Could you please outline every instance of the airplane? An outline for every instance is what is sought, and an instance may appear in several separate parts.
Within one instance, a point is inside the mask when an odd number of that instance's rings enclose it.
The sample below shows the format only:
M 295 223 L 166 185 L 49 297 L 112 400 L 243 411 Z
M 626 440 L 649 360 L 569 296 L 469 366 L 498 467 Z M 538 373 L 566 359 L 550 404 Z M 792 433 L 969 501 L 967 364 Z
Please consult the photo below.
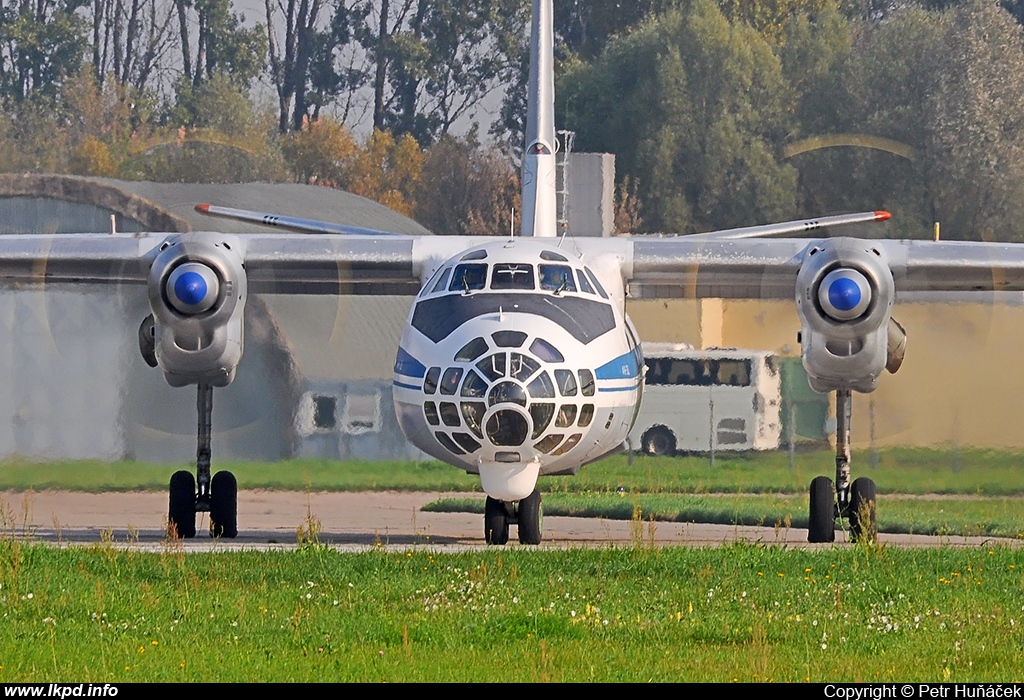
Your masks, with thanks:
M 1015 244 L 800 237 L 827 228 L 886 221 L 888 212 L 875 211 L 673 237 L 572 238 L 558 231 L 556 220 L 552 0 L 534 0 L 520 232 L 506 237 L 410 236 L 209 205 L 196 207 L 204 214 L 282 228 L 286 233 L 225 234 L 210 232 L 91 235 L 5 236 L 0 239 L 0 284 L 12 286 L 53 282 L 145 285 L 152 313 L 139 326 L 140 350 L 148 365 L 160 368 L 171 387 L 197 386 L 197 469 L 177 471 L 170 479 L 168 521 L 179 537 L 195 537 L 197 512 L 209 512 L 212 536 L 237 537 L 237 479 L 227 470 L 212 474 L 211 427 L 214 388 L 230 385 L 243 351 L 242 317 L 248 294 L 407 294 L 415 297 L 397 352 L 393 381 L 395 410 L 407 439 L 427 454 L 478 476 L 487 495 L 483 533 L 488 544 L 507 544 L 512 523 L 522 544 L 540 544 L 543 532 L 539 475 L 575 474 L 581 467 L 621 448 L 635 419 L 643 393 L 643 355 L 636 331 L 625 313 L 626 296 L 793 299 L 799 316 L 802 361 L 813 390 L 836 393 L 837 440 L 834 478 L 819 476 L 810 483 L 808 540 L 834 542 L 837 518 L 847 519 L 853 539 L 873 539 L 877 534 L 875 485 L 869 478 L 852 479 L 849 428 L 852 392 L 873 392 L 884 371 L 895 372 L 903 361 L 907 333 L 891 316 L 897 292 L 1024 291 L 1024 246 Z

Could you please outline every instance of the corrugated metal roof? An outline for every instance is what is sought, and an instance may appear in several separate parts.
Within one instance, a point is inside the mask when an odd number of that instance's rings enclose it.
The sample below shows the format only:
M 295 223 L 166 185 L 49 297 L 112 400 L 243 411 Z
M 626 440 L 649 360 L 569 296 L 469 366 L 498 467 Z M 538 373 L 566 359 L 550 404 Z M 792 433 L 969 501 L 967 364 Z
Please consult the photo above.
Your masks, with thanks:
M 369 199 L 336 189 L 290 183 L 261 183 L 215 184 L 136 182 L 96 178 L 100 182 L 114 186 L 149 200 L 172 213 L 188 221 L 195 230 L 207 230 L 237 233 L 272 229 L 199 215 L 193 210 L 196 204 L 203 203 L 327 221 L 361 227 L 414 235 L 431 235 L 429 231 L 411 219 Z

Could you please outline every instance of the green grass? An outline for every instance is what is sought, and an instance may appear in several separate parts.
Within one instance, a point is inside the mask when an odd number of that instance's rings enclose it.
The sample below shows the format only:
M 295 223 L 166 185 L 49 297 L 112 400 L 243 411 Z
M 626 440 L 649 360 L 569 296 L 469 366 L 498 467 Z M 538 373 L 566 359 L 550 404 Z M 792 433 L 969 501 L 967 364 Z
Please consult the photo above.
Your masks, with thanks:
M 3 540 L 0 545 L 0 682 L 29 681 L 483 681 L 1021 681 L 1024 667 L 1024 564 L 1020 552 L 1006 549 L 924 550 L 848 547 L 806 552 L 744 544 L 712 549 L 656 548 L 550 551 L 520 548 L 449 554 L 420 551 L 341 554 L 313 545 L 295 552 L 183 554 L 171 545 L 162 553 L 121 552 L 108 547 L 58 549 Z
M 544 514 L 550 516 L 569 516 L 629 520 L 634 519 L 677 522 L 692 522 L 737 525 L 756 525 L 780 528 L 807 528 L 808 496 L 779 495 L 732 495 L 644 494 L 624 495 L 601 493 L 551 493 L 544 496 Z M 977 536 L 1024 538 L 1024 503 L 1018 498 L 989 497 L 931 500 L 885 495 L 878 506 L 878 526 L 882 533 L 910 533 L 956 537 Z M 484 498 L 442 498 L 425 506 L 424 511 L 484 513 Z
M 617 455 L 586 467 L 574 477 L 542 477 L 542 491 L 598 492 L 615 490 L 620 486 L 631 492 L 661 493 L 804 493 L 813 476 L 834 473 L 834 455 L 828 450 L 798 453 L 791 470 L 786 452 L 754 453 L 738 455 L 718 454 L 715 468 L 709 466 L 708 457 L 650 458 L 637 457 L 630 466 L 625 455 Z M 1024 455 L 1011 451 L 961 450 L 957 453 L 940 450 L 894 448 L 880 451 L 876 468 L 872 468 L 868 453 L 854 454 L 854 475 L 874 478 L 880 493 L 965 493 L 997 496 L 1024 494 Z M 309 459 L 269 463 L 241 463 L 215 462 L 215 468 L 234 470 L 242 488 L 343 491 L 394 490 L 480 491 L 479 478 L 438 462 L 343 462 Z M 90 491 L 165 490 L 172 472 L 189 465 L 155 465 L 124 461 L 111 463 L 92 461 L 37 463 L 13 460 L 0 464 L 0 490 L 59 489 Z
M 631 466 L 625 455 L 616 455 L 584 468 L 575 477 L 542 479 L 542 491 L 611 491 L 621 486 L 628 491 L 682 493 L 806 493 L 810 480 L 819 475 L 833 476 L 835 471 L 834 452 L 829 450 L 797 452 L 791 469 L 786 451 L 716 455 L 716 467 L 711 467 L 707 456 L 665 458 L 635 457 Z M 871 477 L 877 484 L 879 493 L 931 494 L 962 493 L 992 495 L 1024 495 L 1024 454 L 1012 451 L 970 450 L 949 451 L 919 448 L 891 448 L 878 452 L 876 466 L 872 469 L 870 455 L 865 451 L 854 453 L 853 475 Z
M 229 470 L 236 474 L 240 488 L 249 489 L 335 491 L 377 491 L 396 490 L 419 491 L 466 491 L 479 490 L 479 478 L 439 462 L 345 462 L 311 459 L 298 459 L 271 463 L 228 462 L 214 461 L 214 471 Z M 194 471 L 194 465 L 156 465 L 130 461 L 108 462 L 82 460 L 76 461 L 45 463 L 10 461 L 0 464 L 0 490 L 40 490 L 49 489 L 94 492 L 119 491 L 163 491 L 167 489 L 170 477 L 178 468 Z

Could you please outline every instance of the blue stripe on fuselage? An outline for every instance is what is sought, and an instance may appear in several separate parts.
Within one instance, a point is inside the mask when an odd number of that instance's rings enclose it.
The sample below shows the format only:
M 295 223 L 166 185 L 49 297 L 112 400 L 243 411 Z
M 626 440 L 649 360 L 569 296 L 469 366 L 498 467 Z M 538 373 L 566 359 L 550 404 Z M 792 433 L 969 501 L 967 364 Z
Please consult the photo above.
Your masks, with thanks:
M 420 362 L 400 346 L 399 347 L 394 369 L 396 374 L 417 378 L 424 378 L 426 371 L 426 366 Z
M 602 387 L 597 390 L 600 392 L 612 392 L 633 391 L 637 390 L 640 386 L 640 382 L 636 382 L 628 386 L 614 387 Z
M 632 350 L 598 367 L 595 372 L 596 378 L 600 380 L 617 380 L 633 378 L 639 376 L 638 350 Z

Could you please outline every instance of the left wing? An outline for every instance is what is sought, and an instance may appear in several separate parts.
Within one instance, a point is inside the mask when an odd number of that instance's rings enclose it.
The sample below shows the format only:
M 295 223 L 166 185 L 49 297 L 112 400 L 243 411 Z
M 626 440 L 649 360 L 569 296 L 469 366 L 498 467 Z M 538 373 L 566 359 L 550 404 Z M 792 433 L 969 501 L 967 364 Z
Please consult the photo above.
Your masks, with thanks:
M 760 239 L 736 241 L 702 240 L 686 236 L 677 238 L 646 239 L 635 237 L 631 239 L 630 295 L 637 298 L 696 297 L 794 299 L 798 274 L 805 262 L 820 252 L 834 248 L 837 241 L 859 241 L 867 252 L 877 250 L 877 259 L 887 261 L 897 292 L 955 292 L 1024 291 L 1024 244 L 947 241 L 942 242 L 884 239 Z

